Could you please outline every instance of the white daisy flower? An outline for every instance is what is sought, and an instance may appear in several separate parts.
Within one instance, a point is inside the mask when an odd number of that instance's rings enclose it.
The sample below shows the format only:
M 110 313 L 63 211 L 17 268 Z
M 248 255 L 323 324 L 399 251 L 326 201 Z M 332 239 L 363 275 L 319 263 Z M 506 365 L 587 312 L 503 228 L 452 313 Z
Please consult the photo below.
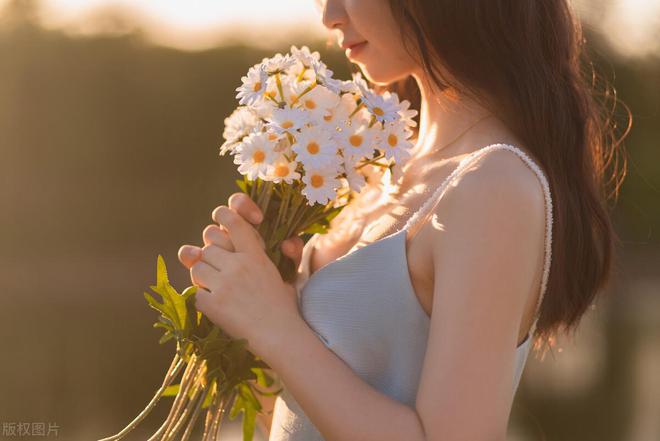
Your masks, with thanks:
M 288 54 L 282 55 L 281 53 L 277 53 L 276 55 L 270 58 L 264 58 L 262 61 L 264 68 L 268 75 L 273 75 L 280 72 L 285 73 L 287 69 L 294 65 L 297 60 Z
M 288 70 L 288 75 L 293 82 L 305 82 L 312 83 L 316 82 L 316 77 L 315 73 L 313 69 L 305 66 L 299 61 L 295 61 L 297 62 Z
M 344 155 L 356 158 L 372 158 L 374 153 L 375 145 L 374 138 L 375 132 L 364 125 L 359 125 L 353 126 L 345 125 L 338 133 L 336 137 L 339 143 Z
M 409 157 L 404 160 L 395 162 L 390 166 L 390 185 L 398 185 L 400 180 L 403 175 L 403 167 L 409 159 Z
M 224 155 L 228 152 L 233 153 L 233 149 L 239 141 L 253 131 L 261 130 L 263 123 L 251 109 L 244 106 L 240 106 L 233 111 L 232 114 L 224 119 L 224 126 L 223 137 L 225 141 L 220 150 L 220 155 Z
M 330 112 L 330 110 L 336 107 L 340 101 L 340 97 L 336 94 L 332 92 L 322 85 L 316 85 L 306 93 L 302 94 L 306 89 L 299 92 L 303 95 L 298 95 L 296 99 L 296 106 L 299 106 L 310 112 L 312 119 L 321 119 Z
M 295 131 L 300 129 L 310 122 L 310 114 L 302 109 L 296 108 L 283 108 L 281 109 L 277 108 L 273 110 L 272 115 L 267 119 L 268 123 L 266 125 L 267 128 L 279 134 L 286 132 L 292 133 Z
M 299 49 L 294 45 L 292 45 L 290 51 L 293 58 L 301 63 L 307 68 L 310 68 L 314 62 L 320 62 L 320 54 L 316 51 L 311 53 L 307 46 L 303 46 Z
M 407 158 L 411 156 L 411 150 L 414 144 L 408 140 L 412 134 L 412 132 L 405 123 L 396 120 L 395 122 L 385 123 L 381 132 L 380 133 L 380 140 L 379 147 L 384 153 L 387 159 L 394 159 L 397 163 L 402 162 Z
M 357 158 L 348 157 L 344 157 L 343 162 L 343 167 L 346 174 L 346 178 L 348 186 L 350 189 L 356 192 L 360 192 L 362 188 L 366 185 L 366 180 L 364 176 L 355 168 L 358 163 Z
M 311 89 L 315 87 L 313 82 L 302 80 L 298 83 L 294 78 L 294 80 L 287 82 L 288 90 L 284 92 L 287 99 L 286 102 L 290 107 L 301 107 L 299 101 L 300 97 L 306 95 Z
M 290 157 L 293 152 L 291 148 L 291 144 L 288 137 L 285 133 L 280 135 L 272 131 L 267 131 L 268 139 L 276 144 L 273 149 L 276 153 L 284 154 Z
M 263 95 L 266 89 L 266 82 L 269 77 L 261 64 L 257 64 L 249 69 L 247 75 L 242 77 L 242 85 L 235 89 L 239 92 L 236 97 L 241 105 L 248 104 L 248 105 L 252 104 L 263 97 Z
M 290 161 L 285 157 L 287 156 L 280 154 L 271 165 L 269 165 L 266 179 L 278 183 L 283 181 L 288 184 L 292 184 L 294 180 L 300 179 L 301 175 L 296 170 L 298 163 L 297 161 Z
M 398 112 L 400 116 L 402 121 L 404 121 L 407 126 L 413 127 L 417 126 L 417 122 L 413 119 L 418 113 L 418 111 L 413 109 L 408 109 L 411 103 L 407 100 L 404 100 L 399 103 L 399 110 Z
M 234 158 L 234 163 L 239 165 L 238 170 L 241 174 L 246 175 L 249 179 L 254 180 L 258 177 L 263 178 L 267 173 L 269 165 L 276 159 L 278 154 L 274 150 L 274 142 L 268 139 L 268 134 L 264 132 L 252 133 L 245 138 L 238 146 Z
M 347 93 L 359 93 L 359 90 L 357 86 L 353 81 L 347 80 L 342 80 L 331 78 L 326 78 L 323 83 L 328 89 L 334 93 L 338 94 Z
M 315 127 L 303 128 L 300 133 L 295 136 L 295 142 L 291 147 L 305 167 L 321 167 L 338 161 L 338 146 L 327 131 L 320 127 L 314 126 Z
M 337 194 L 336 190 L 341 187 L 341 183 L 337 176 L 337 170 L 335 166 L 325 166 L 327 167 L 305 169 L 305 174 L 302 179 L 306 186 L 302 189 L 302 194 L 306 197 L 310 205 L 317 203 L 325 204 L 336 198 Z
M 326 85 L 333 76 L 333 71 L 328 68 L 322 61 L 313 61 L 312 68 L 315 74 L 316 81 L 320 84 Z
M 357 72 L 352 74 L 352 78 L 353 78 L 352 82 L 354 83 L 357 90 L 355 92 L 356 94 L 360 92 L 362 90 L 369 90 L 369 88 L 368 84 L 364 78 L 363 79 L 362 74 L 361 72 Z
M 250 107 L 254 112 L 257 117 L 261 120 L 267 120 L 271 116 L 274 109 L 278 108 L 277 104 L 269 99 L 261 99 L 254 102 Z M 267 90 L 264 95 L 268 93 Z
M 289 104 L 295 99 L 296 95 L 294 91 L 298 90 L 302 83 L 296 83 L 295 79 L 288 75 L 279 75 L 279 87 L 277 81 L 277 76 L 270 76 L 267 82 L 267 89 L 265 93 L 266 97 L 269 97 L 273 99 L 268 99 L 269 103 L 273 108 L 277 108 L 277 103 L 281 103 L 283 102 Z M 280 91 L 280 85 L 281 87 L 281 93 Z
M 389 122 L 397 120 L 400 117 L 399 114 L 398 98 L 387 90 L 382 96 L 370 90 L 361 87 L 362 101 L 368 109 L 376 118 L 379 122 Z
M 333 131 L 347 123 L 349 119 L 349 115 L 356 109 L 357 105 L 355 100 L 351 94 L 345 94 L 340 97 L 337 105 L 333 108 L 326 112 L 321 121 L 318 121 L 322 124 L 333 130 Z

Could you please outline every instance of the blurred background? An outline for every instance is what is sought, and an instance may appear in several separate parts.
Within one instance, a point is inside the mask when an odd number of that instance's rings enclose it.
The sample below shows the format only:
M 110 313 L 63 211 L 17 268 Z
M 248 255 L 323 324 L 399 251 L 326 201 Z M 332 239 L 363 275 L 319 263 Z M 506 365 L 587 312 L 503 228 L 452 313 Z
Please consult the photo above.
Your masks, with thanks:
M 244 1 L 0 0 L 0 285 L 0 333 L 4 348 L 0 365 L 0 423 L 43 422 L 61 440 L 93 440 L 116 433 L 144 407 L 160 383 L 174 351 L 172 343 L 157 345 L 161 332 L 151 327 L 156 317 L 141 295 L 154 280 L 157 254 L 164 255 L 173 285 L 181 290 L 190 284 L 188 271 L 179 264 L 176 251 L 184 243 L 201 244 L 201 230 L 211 222 L 210 211 L 238 189 L 232 181 L 239 176 L 229 156 L 218 157 L 224 119 L 237 104 L 234 91 L 247 69 L 267 55 L 305 44 L 318 52 L 340 78 L 349 78 L 349 64 L 322 26 L 314 0 Z M 577 334 L 559 341 L 557 350 L 541 361 L 531 353 L 513 406 L 509 435 L 510 441 L 660 441 L 660 2 L 642 0 L 576 1 L 596 63 L 634 114 L 633 129 L 626 141 L 630 167 L 613 215 L 622 240 L 614 283 L 584 319 Z M 144 439 L 156 429 L 168 406 L 161 405 L 132 439 Z M 223 431 L 228 440 L 239 439 L 239 423 L 227 421 Z

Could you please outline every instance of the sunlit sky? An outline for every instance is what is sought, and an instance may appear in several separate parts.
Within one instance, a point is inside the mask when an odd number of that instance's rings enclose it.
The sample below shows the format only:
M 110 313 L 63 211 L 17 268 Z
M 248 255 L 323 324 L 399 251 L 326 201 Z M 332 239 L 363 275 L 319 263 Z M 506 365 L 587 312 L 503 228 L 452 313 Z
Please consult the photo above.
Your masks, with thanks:
M 276 43 L 287 39 L 289 29 L 306 36 L 328 37 L 328 33 L 322 25 L 316 0 L 42 0 L 43 9 L 42 20 L 46 26 L 66 29 L 72 32 L 89 33 L 107 31 L 116 25 L 116 21 L 108 20 L 109 16 L 131 17 L 155 42 L 185 49 L 204 49 L 229 38 L 236 40 L 246 39 L 253 43 Z M 572 0 L 580 14 L 593 26 L 602 29 L 614 47 L 625 54 L 642 56 L 648 53 L 660 53 L 660 0 Z M 0 0 L 1 6 L 10 0 Z
M 287 37 L 287 31 L 293 29 L 305 35 L 327 37 L 327 33 L 320 20 L 321 15 L 315 0 L 46 0 L 42 0 L 43 10 L 42 19 L 45 25 L 85 33 L 95 32 L 100 28 L 104 30 L 111 25 L 101 17 L 109 13 L 135 19 L 151 38 L 162 44 L 188 49 L 200 49 L 213 46 L 219 41 L 229 38 L 238 39 L 247 39 L 253 42 L 276 42 Z M 0 0 L 0 4 L 9 1 Z

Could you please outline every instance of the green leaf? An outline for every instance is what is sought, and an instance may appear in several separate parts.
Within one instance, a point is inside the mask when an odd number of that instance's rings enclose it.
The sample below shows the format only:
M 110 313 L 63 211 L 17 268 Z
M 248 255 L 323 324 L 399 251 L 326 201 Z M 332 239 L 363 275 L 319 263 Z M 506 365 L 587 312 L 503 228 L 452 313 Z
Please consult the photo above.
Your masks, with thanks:
M 244 405 L 243 410 L 244 413 L 242 422 L 243 436 L 243 441 L 251 441 L 254 435 L 255 421 L 257 412 L 262 409 L 259 402 L 252 392 L 251 388 L 245 384 L 241 384 L 240 386 L 241 395 L 244 395 L 245 399 L 243 401 Z
M 189 287 L 180 295 L 170 284 L 165 263 L 162 256 L 158 254 L 157 271 L 157 284 L 149 286 L 154 292 L 161 296 L 163 302 L 159 303 L 155 298 L 147 293 L 144 293 L 145 298 L 150 306 L 160 312 L 163 318 L 172 324 L 172 330 L 177 338 L 186 338 L 191 335 L 197 323 L 198 318 L 193 311 L 189 311 L 187 300 L 196 293 L 196 286 Z M 167 341 L 170 337 L 161 341 Z
M 240 393 L 235 396 L 234 402 L 230 411 L 229 416 L 231 420 L 235 419 L 238 414 L 239 411 L 243 409 L 244 405 L 244 401 Z
M 174 337 L 173 333 L 172 332 L 168 330 L 159 340 L 158 342 L 159 344 L 163 344 L 165 343 Z
M 248 406 L 245 410 L 242 422 L 243 441 L 252 441 L 254 436 L 256 415 L 256 411 L 251 407 Z
M 247 193 L 247 188 L 245 180 L 241 179 L 237 179 L 235 182 L 241 190 L 242 192 Z
M 256 374 L 257 378 L 257 384 L 264 387 L 269 387 L 272 383 L 271 378 L 269 378 L 268 374 L 267 376 L 263 369 L 257 368 L 251 368 L 252 371 Z
M 176 396 L 178 393 L 180 388 L 180 384 L 174 384 L 176 385 L 171 385 L 166 388 L 161 395 L 161 396 L 165 397 L 166 396 Z
M 150 306 L 158 311 L 165 316 L 170 316 L 174 314 L 174 312 L 169 306 L 164 303 L 159 303 L 149 294 L 145 292 L 144 293 L 145 298 Z
M 316 233 L 323 234 L 327 233 L 328 229 L 328 227 L 318 223 L 315 223 L 306 229 L 301 232 L 304 234 L 314 234 Z
M 214 379 L 210 384 L 205 393 L 206 393 L 202 406 L 202 409 L 205 409 L 210 406 L 213 400 L 216 387 L 216 383 Z
M 325 219 L 329 222 L 330 221 L 339 214 L 344 207 L 345 206 L 340 206 L 332 209 L 326 217 Z

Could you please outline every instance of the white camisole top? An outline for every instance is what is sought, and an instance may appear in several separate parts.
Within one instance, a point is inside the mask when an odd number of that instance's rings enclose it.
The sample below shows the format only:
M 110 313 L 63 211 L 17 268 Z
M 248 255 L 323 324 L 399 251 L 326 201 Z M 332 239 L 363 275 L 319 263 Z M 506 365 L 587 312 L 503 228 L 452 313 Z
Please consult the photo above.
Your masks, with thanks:
M 548 182 L 540 167 L 522 150 L 512 145 L 499 143 L 481 148 L 464 157 L 455 169 L 414 214 L 408 220 L 402 229 L 362 247 L 352 250 L 309 275 L 309 257 L 316 234 L 305 244 L 296 282 L 301 315 L 325 345 L 344 361 L 366 382 L 381 392 L 409 406 L 414 407 L 429 332 L 430 318 L 419 304 L 409 275 L 406 252 L 406 230 L 419 219 L 423 219 L 433 208 L 451 182 L 482 156 L 497 149 L 505 149 L 518 155 L 538 176 L 545 193 L 546 225 L 544 265 L 539 298 L 533 323 L 524 341 L 517 346 L 515 367 L 512 375 L 514 380 L 512 394 L 516 392 L 529 352 L 550 270 L 552 234 L 552 202 Z M 322 436 L 282 382 L 283 391 L 276 399 L 269 441 L 323 441 Z

